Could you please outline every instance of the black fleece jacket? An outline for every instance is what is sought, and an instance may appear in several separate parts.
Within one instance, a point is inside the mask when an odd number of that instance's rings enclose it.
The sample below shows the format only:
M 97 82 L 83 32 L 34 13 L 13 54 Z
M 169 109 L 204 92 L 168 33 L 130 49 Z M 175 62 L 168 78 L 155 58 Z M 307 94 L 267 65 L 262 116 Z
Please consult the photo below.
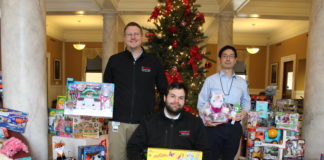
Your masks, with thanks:
M 143 52 L 139 58 L 135 61 L 131 53 L 127 50 L 117 54 L 111 56 L 108 62 L 104 73 L 103 82 L 115 84 L 114 103 L 113 116 L 113 120 L 116 121 L 135 124 L 140 123 L 141 119 L 147 115 L 153 112 L 153 109 L 155 101 L 155 85 L 162 96 L 165 94 L 167 86 L 167 81 L 164 74 L 164 71 L 161 64 L 158 59 L 154 56 L 145 52 L 143 48 Z
M 163 109 L 161 111 L 153 114 L 144 119 L 137 129 L 136 129 L 128 143 L 127 148 L 127 156 L 129 160 L 142 160 L 143 151 L 149 147 L 165 148 L 176 149 L 197 150 L 203 152 L 203 160 L 207 160 L 210 150 L 204 125 L 200 119 L 186 112 L 182 112 L 178 120 L 174 120 L 168 119 L 164 114 Z

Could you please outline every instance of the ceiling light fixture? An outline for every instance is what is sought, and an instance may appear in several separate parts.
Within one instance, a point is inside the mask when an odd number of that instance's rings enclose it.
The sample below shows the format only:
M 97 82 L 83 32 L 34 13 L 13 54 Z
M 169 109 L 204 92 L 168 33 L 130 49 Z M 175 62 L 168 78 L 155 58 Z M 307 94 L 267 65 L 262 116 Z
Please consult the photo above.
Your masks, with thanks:
M 260 49 L 256 47 L 248 47 L 247 46 L 246 51 L 251 54 L 255 54 L 258 53 Z
M 83 50 L 86 46 L 86 44 L 84 43 L 80 43 L 80 41 L 77 43 L 73 44 L 73 47 L 77 50 Z M 81 22 L 81 20 L 78 20 L 79 25 Z
M 73 44 L 73 47 L 77 50 L 83 50 L 86 46 L 86 44 L 82 43 L 78 42 L 80 43 Z

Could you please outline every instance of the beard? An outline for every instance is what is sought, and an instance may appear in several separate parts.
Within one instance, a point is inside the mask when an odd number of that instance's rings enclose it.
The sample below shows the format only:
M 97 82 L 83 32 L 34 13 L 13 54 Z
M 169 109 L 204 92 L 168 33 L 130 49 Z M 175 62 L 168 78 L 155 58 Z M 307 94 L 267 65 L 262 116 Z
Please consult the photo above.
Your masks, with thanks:
M 173 109 L 170 105 L 170 103 L 169 105 L 167 102 L 165 106 L 169 114 L 176 116 L 177 115 L 181 112 L 183 107 L 180 107 L 176 109 Z

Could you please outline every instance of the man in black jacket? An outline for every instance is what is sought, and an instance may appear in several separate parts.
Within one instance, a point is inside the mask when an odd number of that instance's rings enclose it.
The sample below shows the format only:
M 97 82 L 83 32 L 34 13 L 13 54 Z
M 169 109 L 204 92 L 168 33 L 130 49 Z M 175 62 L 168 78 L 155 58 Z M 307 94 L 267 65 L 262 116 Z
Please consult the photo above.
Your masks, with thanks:
M 209 149 L 206 132 L 204 126 L 202 122 L 199 118 L 194 116 L 189 113 L 183 111 L 185 100 L 187 94 L 187 90 L 183 83 L 174 82 L 170 85 L 164 98 L 165 105 L 164 109 L 145 118 L 139 126 L 135 131 L 128 143 L 127 148 L 127 156 L 129 160 L 139 160 L 143 159 L 143 151 L 149 147 L 177 149 L 194 150 L 202 151 L 204 160 L 208 159 Z
M 142 29 L 136 22 L 131 22 L 124 27 L 124 39 L 126 46 L 126 50 L 110 57 L 104 75 L 104 82 L 113 83 L 115 84 L 113 119 L 109 124 L 109 140 L 110 160 L 126 160 L 126 148 L 127 142 L 139 123 L 145 115 L 152 113 L 154 105 L 155 95 L 155 86 L 159 90 L 160 95 L 164 95 L 167 87 L 167 83 L 162 66 L 158 59 L 154 56 L 145 52 L 145 50 L 141 47 L 143 36 Z

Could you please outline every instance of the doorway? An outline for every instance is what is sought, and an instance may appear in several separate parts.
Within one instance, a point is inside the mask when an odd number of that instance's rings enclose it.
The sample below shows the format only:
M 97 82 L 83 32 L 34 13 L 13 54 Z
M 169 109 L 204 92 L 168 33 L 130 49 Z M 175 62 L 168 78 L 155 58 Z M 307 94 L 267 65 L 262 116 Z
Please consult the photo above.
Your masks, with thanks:
M 289 62 L 284 62 L 283 68 L 284 68 L 283 74 L 283 78 L 282 93 L 282 98 L 285 99 L 291 99 L 292 97 L 292 91 L 293 73 L 294 75 L 293 70 L 293 61 L 287 61 Z
M 296 55 L 292 55 L 290 56 L 286 56 L 281 58 L 280 69 L 280 92 L 281 96 L 278 98 L 287 99 L 291 99 L 295 98 L 295 85 L 296 67 Z

